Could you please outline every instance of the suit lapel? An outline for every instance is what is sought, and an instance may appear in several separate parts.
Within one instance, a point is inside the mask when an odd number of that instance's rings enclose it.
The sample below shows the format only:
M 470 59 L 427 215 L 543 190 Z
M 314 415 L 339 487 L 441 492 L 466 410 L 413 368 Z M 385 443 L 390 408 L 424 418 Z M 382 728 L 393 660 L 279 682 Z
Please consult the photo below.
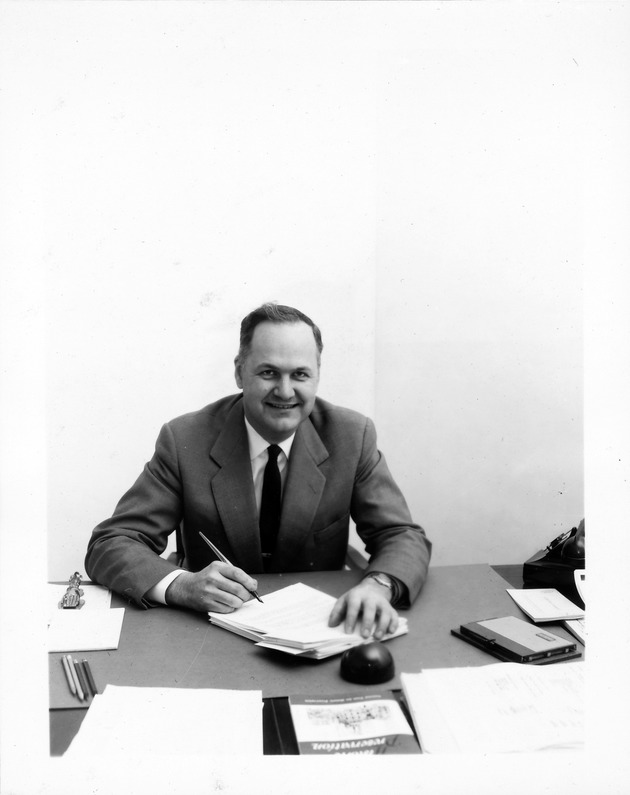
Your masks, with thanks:
M 262 560 L 256 503 L 253 485 L 247 433 L 244 422 L 242 402 L 238 402 L 229 414 L 222 430 L 210 452 L 211 456 L 220 468 L 212 479 L 212 490 L 218 511 L 235 558 L 232 562 L 246 571 L 262 571 Z
M 309 533 L 327 480 L 319 468 L 320 464 L 329 457 L 327 450 L 308 418 L 298 428 L 291 450 L 288 474 L 284 489 L 281 519 L 278 539 L 277 552 L 273 558 L 273 570 L 279 571 L 289 569 L 295 559 L 300 554 Z

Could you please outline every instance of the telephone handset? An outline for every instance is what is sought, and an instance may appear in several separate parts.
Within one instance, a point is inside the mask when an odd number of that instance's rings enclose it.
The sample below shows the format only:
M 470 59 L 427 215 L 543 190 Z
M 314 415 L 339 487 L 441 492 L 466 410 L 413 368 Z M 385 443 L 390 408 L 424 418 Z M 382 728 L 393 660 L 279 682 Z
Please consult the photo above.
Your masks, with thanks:
M 548 553 L 547 558 L 559 556 L 560 559 L 568 563 L 575 562 L 576 567 L 584 568 L 585 560 L 585 521 L 583 519 L 577 528 L 575 527 L 559 536 L 551 542 L 547 547 Z
M 565 593 L 572 601 L 581 600 L 576 589 L 574 572 L 578 569 L 585 569 L 585 522 L 583 518 L 578 526 L 561 534 L 550 542 L 545 549 L 538 552 L 525 562 L 523 566 L 523 578 L 525 586 L 536 587 L 553 587 Z

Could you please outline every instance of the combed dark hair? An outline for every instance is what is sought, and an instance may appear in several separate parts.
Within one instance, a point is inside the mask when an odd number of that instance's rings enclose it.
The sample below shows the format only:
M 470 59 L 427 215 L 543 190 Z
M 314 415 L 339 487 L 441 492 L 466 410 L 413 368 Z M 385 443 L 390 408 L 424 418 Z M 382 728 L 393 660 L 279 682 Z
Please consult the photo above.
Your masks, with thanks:
M 304 322 L 312 329 L 318 352 L 318 362 L 323 348 L 323 344 L 320 330 L 312 320 L 298 309 L 284 305 L 270 302 L 262 305 L 251 312 L 242 320 L 240 330 L 240 345 L 237 360 L 242 363 L 249 352 L 255 328 L 262 322 L 287 323 Z

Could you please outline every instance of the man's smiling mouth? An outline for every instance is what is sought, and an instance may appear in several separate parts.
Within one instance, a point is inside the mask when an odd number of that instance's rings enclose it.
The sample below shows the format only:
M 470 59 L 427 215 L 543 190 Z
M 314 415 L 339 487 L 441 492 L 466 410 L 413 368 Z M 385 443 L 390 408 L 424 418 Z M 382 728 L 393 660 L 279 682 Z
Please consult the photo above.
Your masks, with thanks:
M 280 409 L 291 409 L 299 407 L 299 403 L 292 403 L 288 404 L 282 403 L 278 403 L 267 401 L 267 405 L 273 408 Z

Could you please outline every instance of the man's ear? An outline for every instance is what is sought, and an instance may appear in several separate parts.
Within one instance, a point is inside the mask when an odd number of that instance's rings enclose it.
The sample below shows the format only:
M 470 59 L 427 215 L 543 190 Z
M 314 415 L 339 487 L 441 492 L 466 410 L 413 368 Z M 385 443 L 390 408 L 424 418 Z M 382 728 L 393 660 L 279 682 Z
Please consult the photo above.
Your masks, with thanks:
M 241 365 L 240 362 L 239 357 L 237 356 L 234 361 L 235 367 L 235 380 L 237 385 L 239 389 L 242 389 Z

